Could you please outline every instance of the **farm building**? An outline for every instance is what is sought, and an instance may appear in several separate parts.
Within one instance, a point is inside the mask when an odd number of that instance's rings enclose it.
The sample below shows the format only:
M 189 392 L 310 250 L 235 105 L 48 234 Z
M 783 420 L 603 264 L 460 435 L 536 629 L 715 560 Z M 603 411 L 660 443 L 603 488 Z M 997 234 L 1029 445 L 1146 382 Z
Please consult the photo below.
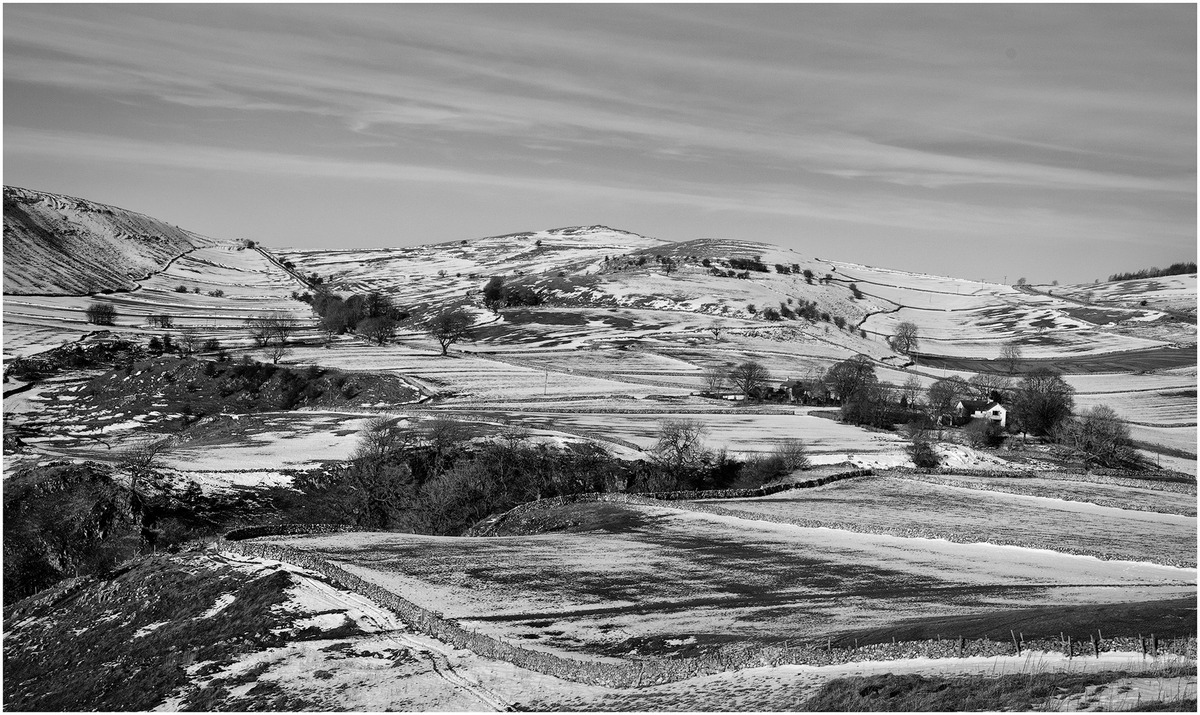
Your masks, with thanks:
M 988 419 L 998 422 L 1002 428 L 1006 426 L 1007 409 L 997 401 L 964 401 L 959 402 L 956 407 L 956 417 L 960 424 L 964 423 L 972 419 Z

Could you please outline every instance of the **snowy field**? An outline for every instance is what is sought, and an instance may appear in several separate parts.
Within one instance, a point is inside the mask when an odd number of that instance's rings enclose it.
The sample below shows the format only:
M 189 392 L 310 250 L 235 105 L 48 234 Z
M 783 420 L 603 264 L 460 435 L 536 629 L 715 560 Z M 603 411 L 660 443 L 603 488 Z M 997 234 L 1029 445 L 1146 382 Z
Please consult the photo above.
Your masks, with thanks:
M 314 364 L 354 371 L 388 372 L 403 375 L 427 393 L 464 401 L 600 395 L 626 395 L 643 396 L 650 394 L 687 395 L 687 389 L 638 385 L 565 372 L 552 372 L 518 364 L 514 361 L 502 361 L 457 352 L 445 357 L 427 340 L 421 343 L 374 346 L 357 345 L 332 348 L 298 348 L 289 358 L 289 364 Z
M 975 539 L 993 544 L 1027 545 L 1032 533 L 1048 548 L 1064 548 L 1077 553 L 1102 554 L 1109 559 L 1161 563 L 1195 562 L 1197 517 L 1099 505 L 1086 501 L 1069 501 L 1053 496 L 1039 496 L 940 485 L 893 477 L 869 477 L 841 482 L 822 488 L 790 491 L 755 499 L 718 501 L 721 507 L 749 513 L 769 515 L 796 524 L 817 525 L 853 524 L 856 529 L 877 533 L 902 534 L 914 529 L 955 532 L 968 540 Z M 1182 498 L 1134 490 L 1129 501 L 1140 506 L 1181 506 Z M 1038 486 L 1047 494 L 1056 494 L 1053 485 L 1043 478 Z M 1078 497 L 1081 484 L 1067 484 L 1068 493 Z
M 610 514 L 626 525 L 622 530 L 481 539 L 362 533 L 265 539 L 318 554 L 359 576 L 474 629 L 552 652 L 599 659 L 653 657 L 677 651 L 681 645 L 793 638 L 814 639 L 828 633 L 887 624 L 902 619 L 982 613 L 1025 603 L 1046 606 L 1180 597 L 1195 593 L 1196 571 L 1134 562 L 1109 562 L 1036 549 L 906 538 L 798 527 L 663 508 L 611 506 Z
M 245 319 L 262 315 L 276 315 L 294 318 L 302 328 L 307 325 L 312 336 L 313 314 L 309 306 L 290 297 L 293 292 L 306 290 L 304 286 L 257 251 L 226 243 L 196 250 L 174 261 L 166 270 L 143 280 L 137 290 L 92 296 L 4 296 L 4 351 L 6 355 L 29 355 L 90 332 L 105 329 L 138 337 L 148 334 L 177 334 L 180 328 L 194 328 L 202 338 L 214 337 L 226 344 L 245 344 L 249 342 Z M 87 323 L 84 311 L 91 302 L 111 304 L 117 313 L 114 326 L 99 326 Z M 174 323 L 172 330 L 149 326 L 148 316 L 168 315 Z M 217 297 L 208 293 L 222 290 L 224 295 Z M 188 292 L 177 292 L 181 285 Z
M 1092 284 L 1082 284 L 1052 288 L 1056 293 L 1076 299 L 1090 298 L 1092 304 L 1139 305 L 1145 300 L 1149 307 L 1195 313 L 1197 305 L 1197 273 Z M 1045 286 L 1039 286 L 1040 290 L 1046 290 Z

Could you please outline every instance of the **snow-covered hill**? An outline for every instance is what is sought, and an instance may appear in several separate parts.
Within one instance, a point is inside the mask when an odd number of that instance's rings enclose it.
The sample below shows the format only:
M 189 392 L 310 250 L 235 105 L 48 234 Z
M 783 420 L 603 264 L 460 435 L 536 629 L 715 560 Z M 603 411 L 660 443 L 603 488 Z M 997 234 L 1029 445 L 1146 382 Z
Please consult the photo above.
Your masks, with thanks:
M 142 214 L 73 197 L 4 186 L 4 254 L 3 293 L 8 294 L 77 295 L 135 288 L 137 280 L 162 270 L 173 259 L 198 247 L 212 245 L 211 240 Z

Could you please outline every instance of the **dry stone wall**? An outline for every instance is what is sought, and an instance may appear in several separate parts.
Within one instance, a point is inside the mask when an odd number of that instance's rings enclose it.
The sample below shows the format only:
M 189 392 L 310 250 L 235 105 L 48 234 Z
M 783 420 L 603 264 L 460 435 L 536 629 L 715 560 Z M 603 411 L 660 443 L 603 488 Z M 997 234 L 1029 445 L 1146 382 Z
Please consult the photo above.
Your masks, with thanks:
M 459 648 L 467 649 L 483 657 L 508 662 L 521 668 L 575 682 L 618 688 L 628 688 L 679 681 L 694 677 L 755 667 L 799 664 L 816 666 L 875 660 L 1016 655 L 1031 651 L 1059 652 L 1082 656 L 1109 651 L 1136 651 L 1141 647 L 1148 657 L 1170 654 L 1196 659 L 1196 638 L 1153 641 L 1154 651 L 1149 653 L 1144 639 L 1107 639 L 1086 644 L 1067 641 L 992 641 L 984 639 L 933 640 L 871 645 L 852 648 L 835 648 L 826 643 L 743 644 L 692 658 L 634 661 L 618 663 L 577 660 L 527 648 L 459 626 L 456 621 L 422 607 L 321 558 L 287 546 L 258 541 L 221 540 L 217 547 L 234 553 L 286 562 L 323 574 L 334 583 L 390 609 L 416 631 Z M 303 525 L 288 525 L 284 531 L 302 533 Z M 328 525 L 308 525 L 319 533 L 329 532 Z

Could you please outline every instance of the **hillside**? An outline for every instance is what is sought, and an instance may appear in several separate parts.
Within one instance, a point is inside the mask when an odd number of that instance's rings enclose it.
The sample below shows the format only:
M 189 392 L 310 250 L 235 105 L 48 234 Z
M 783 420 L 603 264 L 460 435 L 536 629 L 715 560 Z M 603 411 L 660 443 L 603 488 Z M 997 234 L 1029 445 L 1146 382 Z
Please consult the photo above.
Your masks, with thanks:
M 450 710 L 795 709 L 827 682 L 872 672 L 928 675 L 1070 670 L 1116 691 L 1131 677 L 1195 667 L 1196 402 L 1195 328 L 1151 299 L 1155 292 L 1195 302 L 1194 276 L 1159 277 L 1114 301 L 1074 296 L 1082 287 L 1007 286 L 843 262 L 755 241 L 707 238 L 673 243 L 597 225 L 396 248 L 285 251 L 190 237 L 157 264 L 136 240 L 103 233 L 78 205 L 43 197 L 21 205 L 21 218 L 64 206 L 45 230 L 84 254 L 129 249 L 148 275 L 127 290 L 91 295 L 7 295 L 4 302 L 5 702 L 15 709 Z M 1054 439 L 1011 433 L 991 447 L 960 426 L 927 430 L 939 468 L 916 470 L 908 423 L 934 414 L 930 386 L 949 377 L 1017 380 L 1039 366 L 1054 366 L 1075 390 L 1075 411 L 1106 405 L 1130 428 L 1145 469 L 1100 471 Z M 880 384 L 867 394 L 884 415 L 864 426 L 821 390 L 825 370 L 867 365 Z M 13 269 L 27 287 L 58 291 L 79 273 L 63 255 L 30 258 Z M 424 321 L 451 307 L 471 314 L 473 330 L 443 353 Z M 674 464 L 661 446 L 673 425 L 695 430 L 695 451 Z M 734 368 L 753 361 L 768 373 L 759 389 L 732 386 Z M 918 348 L 902 355 L 890 341 L 903 321 L 918 326 Z M 354 316 L 343 333 L 317 321 L 330 304 Z M 394 334 L 368 340 L 363 319 L 394 319 Z M 88 323 L 91 302 L 113 307 L 112 324 Z M 789 377 L 813 386 L 815 395 L 776 390 Z M 1004 344 L 1023 351 L 1015 366 L 995 360 Z M 290 325 L 282 335 L 262 332 L 265 318 Z
M 173 259 L 195 248 L 211 244 L 210 240 L 142 214 L 73 197 L 4 186 L 4 259 L 3 290 L 5 294 L 76 295 L 134 289 L 137 280 L 162 270 Z

